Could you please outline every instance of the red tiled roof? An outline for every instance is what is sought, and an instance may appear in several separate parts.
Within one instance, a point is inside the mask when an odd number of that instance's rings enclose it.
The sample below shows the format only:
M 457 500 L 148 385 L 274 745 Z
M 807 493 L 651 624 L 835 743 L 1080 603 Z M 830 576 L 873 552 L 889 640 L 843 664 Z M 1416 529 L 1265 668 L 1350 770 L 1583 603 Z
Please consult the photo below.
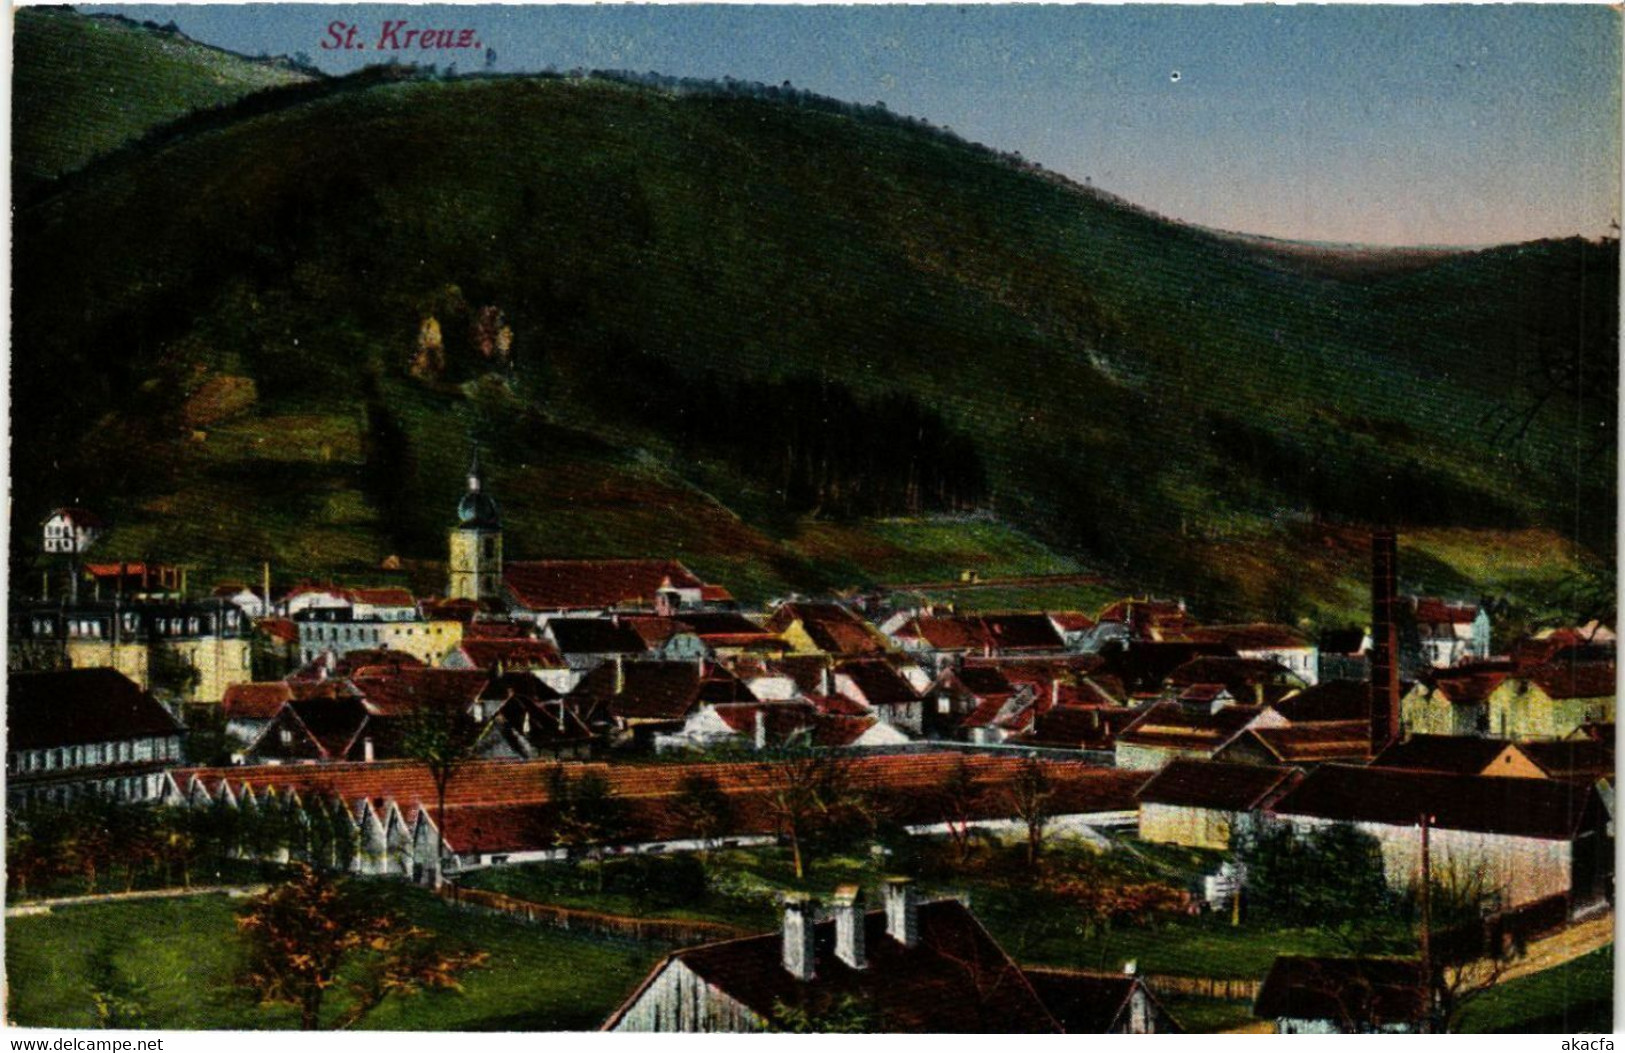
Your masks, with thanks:
M 1024 761 L 1018 757 L 937 753 L 851 757 L 843 763 L 854 786 L 888 796 L 897 821 L 911 824 L 940 822 L 933 793 L 959 764 L 964 764 L 979 788 L 977 817 L 995 818 L 1012 814 L 1003 790 Z M 434 800 L 433 779 L 420 762 L 394 761 L 369 764 L 349 763 L 309 766 L 277 765 L 219 768 L 181 768 L 171 773 L 183 791 L 195 777 L 212 793 L 227 779 L 235 790 L 246 783 L 260 792 L 273 787 L 282 793 L 319 794 L 347 801 L 395 799 L 403 809 L 417 802 Z M 662 802 L 680 794 L 684 779 L 694 773 L 713 778 L 726 793 L 741 795 L 741 833 L 771 830 L 771 817 L 756 798 L 773 785 L 773 764 L 743 762 L 715 764 L 623 765 L 568 763 L 563 767 L 574 778 L 591 771 L 607 779 L 614 795 L 626 802 L 652 798 L 663 823 L 674 823 Z M 544 804 L 550 800 L 550 775 L 558 765 L 550 761 L 479 761 L 463 767 L 447 788 L 447 802 L 457 806 L 503 806 Z M 1144 780 L 1144 773 L 1120 771 L 1075 761 L 1043 761 L 1055 790 L 1051 811 L 1058 815 L 1133 810 L 1135 792 Z M 655 839 L 635 829 L 628 840 Z
M 603 618 L 556 618 L 549 621 L 547 629 L 560 651 L 566 654 L 589 655 L 636 655 L 646 653 L 650 648 L 644 637 L 627 623 Z
M 58 516 L 66 518 L 78 526 L 84 528 L 99 528 L 105 525 L 103 519 L 95 513 L 87 509 L 75 507 L 61 507 L 53 510 L 42 523 Z
M 349 590 L 350 597 L 356 602 L 378 607 L 415 607 L 416 601 L 408 589 L 397 587 L 379 587 L 375 588 L 356 588 Z
M 1148 803 L 1236 812 L 1248 812 L 1263 807 L 1287 789 L 1299 774 L 1295 769 L 1183 759 L 1175 759 L 1158 772 L 1141 788 L 1137 796 L 1142 803 Z
M 711 603 L 726 603 L 734 601 L 734 597 L 726 587 L 720 585 L 702 584 L 700 588 L 702 602 Z
M 297 625 L 292 619 L 269 617 L 258 619 L 255 623 L 256 628 L 271 638 L 294 644 L 299 643 L 299 634 Z
M 1050 619 L 1060 631 L 1068 633 L 1083 632 L 1093 628 L 1096 622 L 1083 612 L 1069 611 L 1048 612 Z
M 1112 750 L 1117 733 L 1137 719 L 1138 714 L 1130 709 L 1114 706 L 1076 707 L 1061 705 L 1038 715 L 1030 732 L 1019 740 L 1024 744 L 1075 749 Z
M 284 681 L 267 682 L 247 682 L 228 685 L 223 694 L 221 703 L 223 716 L 229 720 L 269 720 L 288 702 L 294 698 L 292 687 Z
M 1529 671 L 1525 675 L 1552 699 L 1589 698 L 1613 697 L 1616 690 L 1616 668 L 1613 662 L 1563 664 L 1543 666 Z
M 982 616 L 981 620 L 994 647 L 1000 651 L 1061 651 L 1065 644 L 1047 615 L 1015 613 L 1010 614 L 990 614 Z
M 536 611 L 600 609 L 623 606 L 646 606 L 652 604 L 658 591 L 668 582 L 677 588 L 700 589 L 704 584 L 677 560 L 647 559 L 618 559 L 589 561 L 544 561 L 508 563 L 504 569 L 504 584 L 522 607 Z
M 1252 728 L 1244 734 L 1253 737 L 1282 764 L 1312 764 L 1334 760 L 1365 761 L 1371 757 L 1371 733 L 1369 720 L 1323 722 L 1277 728 Z
M 887 649 L 885 640 L 857 614 L 837 604 L 796 602 L 782 604 L 774 613 L 767 626 L 772 632 L 783 633 L 794 621 L 800 621 L 803 630 L 820 650 L 829 654 L 860 655 L 884 653 Z
M 1613 776 L 1615 769 L 1615 753 L 1613 739 L 1602 741 L 1539 741 L 1519 743 L 1517 748 L 1549 777 L 1593 779 Z
M 918 701 L 920 696 L 905 677 L 895 668 L 884 660 L 871 659 L 842 662 L 835 670 L 836 674 L 848 676 L 870 705 L 888 705 L 905 704 Z
M 1470 624 L 1476 619 L 1479 609 L 1475 604 L 1453 604 L 1435 597 L 1416 597 L 1414 601 L 1414 616 L 1418 623 L 1431 625 L 1452 624 Z
M 529 639 L 480 638 L 470 639 L 464 638 L 459 648 L 464 656 L 477 668 L 488 669 L 500 663 L 506 670 L 533 669 L 562 669 L 565 664 L 557 649 L 544 641 Z
M 1223 643 L 1238 651 L 1307 649 L 1313 646 L 1306 636 L 1290 626 L 1267 623 L 1251 623 L 1247 624 L 1202 626 L 1185 629 L 1183 636 L 1193 641 Z
M 1117 743 L 1171 749 L 1215 750 L 1240 732 L 1246 724 L 1263 712 L 1259 707 L 1236 705 L 1226 707 L 1215 713 L 1190 711 L 1175 703 L 1158 703 L 1151 706 L 1117 736 Z
M 902 637 L 919 639 L 933 649 L 941 651 L 979 651 L 990 645 L 980 622 L 973 618 L 920 616 L 907 623 L 897 634 Z
M 368 710 L 375 715 L 391 717 L 404 716 L 423 708 L 467 708 L 479 699 L 490 680 L 487 670 L 456 670 L 432 668 L 403 668 L 384 675 L 355 675 L 354 684 L 361 692 Z

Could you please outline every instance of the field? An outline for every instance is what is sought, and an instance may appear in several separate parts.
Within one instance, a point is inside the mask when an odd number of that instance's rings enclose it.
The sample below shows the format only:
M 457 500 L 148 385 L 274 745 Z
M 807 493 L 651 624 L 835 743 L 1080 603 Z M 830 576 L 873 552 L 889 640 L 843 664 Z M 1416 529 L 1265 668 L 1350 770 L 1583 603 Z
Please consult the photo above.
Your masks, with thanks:
M 240 902 L 216 895 L 167 900 L 62 908 L 46 916 L 16 918 L 7 921 L 6 957 L 10 1022 L 21 1026 L 96 1027 L 93 990 L 131 984 L 148 1026 L 166 1029 L 262 1029 L 295 1027 L 298 1013 L 290 1007 L 258 1008 L 233 981 L 240 964 L 233 915 Z M 377 883 L 377 892 L 416 924 L 491 955 L 486 966 L 465 975 L 462 992 L 431 993 L 387 1001 L 363 1021 L 364 1028 L 412 1030 L 582 1030 L 595 1028 L 642 978 L 666 948 L 514 925 L 499 918 L 454 911 L 423 891 L 392 883 Z

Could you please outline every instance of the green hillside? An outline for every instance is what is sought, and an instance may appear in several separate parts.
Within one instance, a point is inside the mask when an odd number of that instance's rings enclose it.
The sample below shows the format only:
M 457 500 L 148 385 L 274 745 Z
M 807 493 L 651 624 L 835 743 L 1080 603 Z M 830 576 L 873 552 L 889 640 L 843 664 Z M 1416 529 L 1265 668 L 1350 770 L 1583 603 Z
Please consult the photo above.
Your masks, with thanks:
M 311 80 L 316 75 L 283 62 L 250 60 L 191 40 L 183 35 L 113 16 L 84 17 L 65 9 L 23 7 L 14 12 L 13 172 L 19 191 L 74 170 L 157 127 L 199 109 L 221 106 L 261 89 Z
M 1340 270 L 1163 220 L 908 120 L 813 99 L 739 90 L 674 92 L 605 78 L 374 79 L 251 100 L 179 127 L 29 205 L 17 217 L 14 536 L 30 536 L 36 510 L 76 497 L 112 515 L 130 551 L 224 564 L 270 558 L 300 571 L 362 569 L 387 555 L 436 560 L 471 437 L 488 452 L 515 556 L 675 553 L 751 595 L 955 573 L 961 564 L 1024 574 L 1082 567 L 1143 588 L 1175 588 L 1220 612 L 1344 610 L 1350 581 L 1300 581 L 1294 560 L 1332 542 L 1321 534 L 1382 515 L 1418 529 L 1555 529 L 1606 560 L 1612 545 L 1612 449 L 1613 399 L 1583 399 L 1554 363 L 1615 370 L 1617 243 L 1552 242 Z M 974 510 L 993 527 L 937 560 L 935 525 Z M 1588 558 L 1585 548 L 1554 558 L 1553 576 Z M 911 542 L 880 521 L 927 523 Z

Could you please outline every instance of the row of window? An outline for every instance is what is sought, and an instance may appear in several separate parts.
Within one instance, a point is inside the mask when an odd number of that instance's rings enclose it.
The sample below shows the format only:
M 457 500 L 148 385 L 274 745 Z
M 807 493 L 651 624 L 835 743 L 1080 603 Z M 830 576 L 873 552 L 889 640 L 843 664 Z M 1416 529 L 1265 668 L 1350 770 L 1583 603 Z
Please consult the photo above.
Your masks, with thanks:
M 149 738 L 55 748 L 46 750 L 24 750 L 8 754 L 8 772 L 26 772 L 65 770 L 103 765 L 151 760 L 181 760 L 180 741 L 178 736 L 158 739 Z
M 152 799 L 158 795 L 158 776 L 132 776 L 45 787 L 28 787 L 12 791 L 9 797 L 25 806 L 51 805 L 62 806 L 93 792 L 120 802 L 138 802 Z
M 352 626 L 316 625 L 307 623 L 300 626 L 301 638 L 308 641 L 379 643 L 383 629 Z M 421 625 L 421 635 L 440 637 L 445 634 L 445 626 L 438 624 Z M 392 638 L 402 636 L 419 636 L 419 627 L 413 626 L 404 629 L 392 628 L 388 635 Z
M 153 632 L 159 635 L 174 636 L 214 634 L 216 621 L 212 615 L 156 618 L 151 623 Z M 101 639 L 110 636 L 111 618 L 97 618 L 72 617 L 65 619 L 64 629 L 66 637 Z M 37 617 L 30 620 L 30 627 L 35 637 L 48 637 L 60 635 L 55 618 Z M 142 628 L 139 614 L 130 611 L 119 618 L 119 624 L 124 634 L 135 634 Z M 223 623 L 225 630 L 233 633 L 239 626 L 238 614 L 234 611 L 224 614 Z

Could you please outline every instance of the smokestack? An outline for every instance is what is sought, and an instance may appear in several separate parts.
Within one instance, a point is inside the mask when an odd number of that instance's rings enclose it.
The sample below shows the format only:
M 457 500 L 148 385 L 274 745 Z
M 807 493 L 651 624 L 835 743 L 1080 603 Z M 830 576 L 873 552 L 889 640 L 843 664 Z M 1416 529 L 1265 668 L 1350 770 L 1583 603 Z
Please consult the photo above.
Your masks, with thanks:
M 782 965 L 796 979 L 806 981 L 814 978 L 815 964 L 814 919 L 816 911 L 816 901 L 802 893 L 789 893 L 785 895 L 782 931 Z
M 887 932 L 890 937 L 906 948 L 913 948 L 918 942 L 918 907 L 912 880 L 906 877 L 889 877 L 885 879 L 884 898 Z
M 836 925 L 836 957 L 852 969 L 860 970 L 866 968 L 865 938 L 865 918 L 862 889 L 857 885 L 842 885 L 835 890 L 833 903 Z
M 1372 753 L 1376 755 L 1399 737 L 1399 693 L 1398 638 L 1396 618 L 1397 592 L 1397 535 L 1391 528 L 1372 532 L 1372 644 L 1369 715 Z

